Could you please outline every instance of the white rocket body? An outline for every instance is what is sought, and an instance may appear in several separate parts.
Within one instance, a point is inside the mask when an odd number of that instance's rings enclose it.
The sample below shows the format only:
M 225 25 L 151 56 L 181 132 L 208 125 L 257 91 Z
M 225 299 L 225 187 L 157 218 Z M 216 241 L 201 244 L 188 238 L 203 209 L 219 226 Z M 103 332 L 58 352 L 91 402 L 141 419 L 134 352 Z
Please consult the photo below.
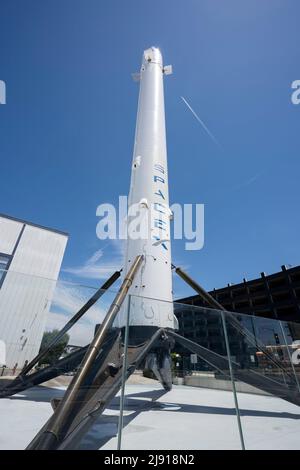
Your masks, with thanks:
M 139 78 L 140 86 L 130 188 L 128 204 L 127 236 L 124 272 L 125 275 L 137 255 L 144 254 L 143 264 L 136 276 L 130 289 L 128 299 L 124 304 L 119 316 L 119 327 L 125 326 L 127 309 L 130 303 L 130 325 L 174 328 L 174 319 L 172 301 L 172 286 L 170 224 L 171 213 L 169 207 L 168 177 L 164 101 L 163 78 L 165 74 L 171 73 L 171 66 L 164 67 L 160 51 L 156 48 L 151 48 L 144 51 L 140 74 L 135 74 L 135 78 Z

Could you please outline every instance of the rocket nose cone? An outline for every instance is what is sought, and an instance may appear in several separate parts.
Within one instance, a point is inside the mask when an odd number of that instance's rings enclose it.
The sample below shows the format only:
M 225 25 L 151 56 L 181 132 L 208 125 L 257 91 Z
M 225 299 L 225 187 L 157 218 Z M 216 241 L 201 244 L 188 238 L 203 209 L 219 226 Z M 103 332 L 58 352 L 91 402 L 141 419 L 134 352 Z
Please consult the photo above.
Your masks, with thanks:
M 143 58 L 143 63 L 145 64 L 151 62 L 152 62 L 159 64 L 162 68 L 163 66 L 163 62 L 161 53 L 159 48 L 153 47 L 150 48 L 144 51 Z

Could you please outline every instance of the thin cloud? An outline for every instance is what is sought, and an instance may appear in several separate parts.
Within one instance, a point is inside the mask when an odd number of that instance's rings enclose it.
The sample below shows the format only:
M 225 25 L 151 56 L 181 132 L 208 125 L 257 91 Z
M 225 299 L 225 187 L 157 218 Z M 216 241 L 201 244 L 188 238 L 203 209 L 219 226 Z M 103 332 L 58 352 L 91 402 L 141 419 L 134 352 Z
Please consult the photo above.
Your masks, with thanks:
M 68 273 L 80 278 L 91 279 L 107 279 L 113 272 L 122 268 L 123 262 L 123 257 L 124 245 L 121 241 L 117 240 L 118 241 L 111 241 L 109 247 L 107 255 L 102 248 L 97 250 L 89 259 L 80 266 L 70 267 L 64 268 L 62 271 Z M 109 260 L 102 259 L 109 256 Z
M 54 329 L 61 329 L 68 321 L 87 301 L 94 293 L 94 289 L 59 281 L 56 287 L 49 313 L 47 317 L 46 330 L 50 331 Z M 93 337 L 95 325 L 101 323 L 105 316 L 108 306 L 111 302 L 111 297 L 115 294 L 109 293 L 105 293 L 106 297 L 101 299 L 94 306 L 90 308 L 80 320 L 69 330 L 70 339 L 69 344 L 84 345 L 89 343 Z M 101 307 L 99 303 L 101 301 Z
M 212 133 L 208 128 L 203 121 L 198 115 L 187 101 L 182 95 L 181 98 L 182 100 L 188 108 L 196 119 L 201 125 L 211 139 L 220 149 L 222 148 L 220 144 Z

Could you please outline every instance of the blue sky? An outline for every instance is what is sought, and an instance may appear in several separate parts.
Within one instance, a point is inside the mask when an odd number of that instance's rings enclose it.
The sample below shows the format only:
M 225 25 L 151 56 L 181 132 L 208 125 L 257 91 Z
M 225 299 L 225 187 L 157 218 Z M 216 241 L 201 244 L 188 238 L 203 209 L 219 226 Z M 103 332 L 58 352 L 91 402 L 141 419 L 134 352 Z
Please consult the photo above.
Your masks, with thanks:
M 143 0 L 26 0 L 0 0 L 0 78 L 7 84 L 7 104 L 0 107 L 0 149 L 1 167 L 0 212 L 70 232 L 70 237 L 63 265 L 62 278 L 89 283 L 98 286 L 99 281 L 89 274 L 95 265 L 108 271 L 121 263 L 121 248 L 116 244 L 96 239 L 96 207 L 103 202 L 117 203 L 119 194 L 128 194 L 138 92 L 138 86 L 131 80 L 131 73 L 139 70 L 142 51 L 152 45 L 161 47 L 165 62 L 173 65 L 174 74 L 165 80 L 165 92 L 171 203 L 205 203 L 205 245 L 201 251 L 185 251 L 183 241 L 173 242 L 173 258 L 175 263 L 183 266 L 208 289 L 256 277 L 263 271 L 270 273 L 277 271 L 282 264 L 298 265 L 300 261 L 299 246 L 300 219 L 299 214 L 299 137 L 300 107 L 291 104 L 291 82 L 300 78 L 299 47 L 299 21 L 300 5 L 297 0 L 225 0 L 168 0 L 147 2 Z M 221 147 L 217 147 L 179 97 L 185 97 L 219 142 Z M 182 283 L 175 282 L 176 297 L 191 293 Z

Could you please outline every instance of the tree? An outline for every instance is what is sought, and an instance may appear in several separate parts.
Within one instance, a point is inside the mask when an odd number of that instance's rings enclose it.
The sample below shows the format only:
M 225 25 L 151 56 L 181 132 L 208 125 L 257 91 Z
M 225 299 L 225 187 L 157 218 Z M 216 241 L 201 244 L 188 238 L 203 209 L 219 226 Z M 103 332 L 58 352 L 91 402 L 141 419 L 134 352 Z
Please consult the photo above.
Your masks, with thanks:
M 61 356 L 64 350 L 68 343 L 69 339 L 69 335 L 65 334 L 59 341 L 58 343 L 54 345 L 48 353 L 40 360 L 39 365 L 53 365 Z M 40 351 L 41 352 L 47 348 L 54 338 L 59 332 L 58 328 L 51 331 L 46 331 L 44 332 L 41 344 Z

